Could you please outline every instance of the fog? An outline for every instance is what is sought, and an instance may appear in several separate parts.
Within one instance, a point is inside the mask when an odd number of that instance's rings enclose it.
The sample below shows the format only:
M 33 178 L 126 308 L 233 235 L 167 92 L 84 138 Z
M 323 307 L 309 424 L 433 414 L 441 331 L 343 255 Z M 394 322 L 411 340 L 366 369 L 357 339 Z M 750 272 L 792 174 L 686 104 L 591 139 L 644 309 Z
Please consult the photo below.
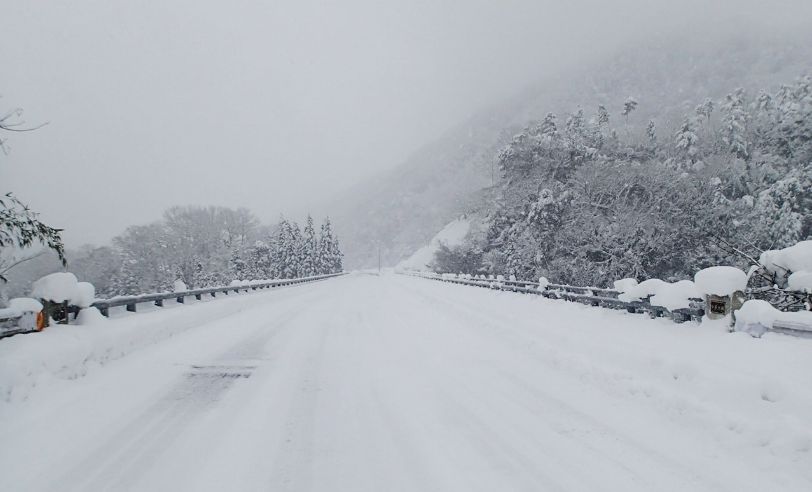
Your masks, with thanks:
M 34 132 L 9 135 L 7 156 L 0 155 L 2 191 L 13 190 L 49 223 L 64 229 L 67 245 L 105 242 L 131 224 L 154 221 L 169 205 L 204 204 L 248 207 L 264 220 L 311 211 L 320 214 L 331 196 L 370 176 L 399 164 L 413 151 L 483 107 L 510 96 L 535 81 L 617 49 L 675 33 L 700 38 L 713 30 L 753 24 L 769 29 L 812 20 L 810 2 L 800 1 L 524 1 L 445 0 L 389 2 L 369 0 L 320 1 L 210 1 L 128 2 L 78 0 L 73 2 L 2 0 L 1 111 L 20 106 L 29 125 L 49 124 Z

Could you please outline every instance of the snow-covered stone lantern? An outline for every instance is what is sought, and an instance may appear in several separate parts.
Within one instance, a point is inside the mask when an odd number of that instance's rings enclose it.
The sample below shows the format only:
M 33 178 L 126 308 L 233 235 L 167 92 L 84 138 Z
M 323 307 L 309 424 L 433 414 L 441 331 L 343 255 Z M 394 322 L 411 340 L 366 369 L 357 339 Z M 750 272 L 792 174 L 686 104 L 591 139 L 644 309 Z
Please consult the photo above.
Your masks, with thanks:
M 717 266 L 704 269 L 696 273 L 695 278 L 696 287 L 705 297 L 706 306 L 705 313 L 709 319 L 722 319 L 729 316 L 736 310 L 740 308 L 745 300 L 744 292 L 747 281 L 747 275 L 737 268 L 729 266 Z

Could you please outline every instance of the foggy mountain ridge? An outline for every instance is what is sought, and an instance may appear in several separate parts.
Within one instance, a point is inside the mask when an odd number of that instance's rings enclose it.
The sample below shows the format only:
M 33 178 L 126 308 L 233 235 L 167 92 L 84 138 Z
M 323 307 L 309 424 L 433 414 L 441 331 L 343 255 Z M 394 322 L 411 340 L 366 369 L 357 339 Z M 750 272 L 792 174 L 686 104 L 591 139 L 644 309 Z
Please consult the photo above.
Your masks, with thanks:
M 640 103 L 629 124 L 655 120 L 663 138 L 671 138 L 677 119 L 707 97 L 717 100 L 739 86 L 751 91 L 792 81 L 812 68 L 808 55 L 812 42 L 812 34 L 794 33 L 781 36 L 734 36 L 710 43 L 695 40 L 676 45 L 673 41 L 661 40 L 626 50 L 597 64 L 553 76 L 524 90 L 511 99 L 487 108 L 414 153 L 398 167 L 354 187 L 334 200 L 330 210 L 346 253 L 346 263 L 349 268 L 373 266 L 377 261 L 376 247 L 380 241 L 383 264 L 393 265 L 428 243 L 443 226 L 461 214 L 479 209 L 488 193 L 481 191 L 499 179 L 494 158 L 512 136 L 532 121 L 540 119 L 549 111 L 561 115 L 581 108 L 590 115 L 599 104 L 605 104 L 613 118 L 619 119 L 622 103 L 631 95 Z

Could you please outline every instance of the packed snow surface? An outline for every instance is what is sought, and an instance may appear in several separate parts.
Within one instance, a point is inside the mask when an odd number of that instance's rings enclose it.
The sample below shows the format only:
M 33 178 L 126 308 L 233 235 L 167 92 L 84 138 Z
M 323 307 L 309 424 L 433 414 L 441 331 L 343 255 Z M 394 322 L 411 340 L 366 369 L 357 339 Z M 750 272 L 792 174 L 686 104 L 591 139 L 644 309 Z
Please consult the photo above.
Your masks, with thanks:
M 695 274 L 695 284 L 701 293 L 709 295 L 717 295 L 721 296 L 730 295 L 736 291 L 744 291 L 747 283 L 747 274 L 737 268 L 730 266 L 715 266 L 701 270 Z
M 460 245 L 470 229 L 470 222 L 466 219 L 460 218 L 449 223 L 438 233 L 432 239 L 429 244 L 419 249 L 408 258 L 397 265 L 398 269 L 425 271 L 429 270 L 429 264 L 433 261 L 435 252 L 439 249 L 441 244 L 445 244 L 448 248 Z
M 302 286 L 131 313 L 118 312 L 103 326 L 61 326 L 0 341 L 0 374 L 13 394 L 0 402 L 0 490 L 339 491 L 723 491 L 812 491 L 812 341 L 769 333 L 757 339 L 714 323 L 677 325 L 665 320 L 509 292 L 500 292 L 402 276 L 360 274 Z

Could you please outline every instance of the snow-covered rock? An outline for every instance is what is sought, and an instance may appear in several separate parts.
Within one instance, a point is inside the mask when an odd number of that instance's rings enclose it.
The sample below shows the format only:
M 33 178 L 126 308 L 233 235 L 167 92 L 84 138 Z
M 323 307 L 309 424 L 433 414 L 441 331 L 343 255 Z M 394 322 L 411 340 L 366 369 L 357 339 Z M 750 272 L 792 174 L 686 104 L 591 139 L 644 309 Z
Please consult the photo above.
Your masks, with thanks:
M 746 273 L 739 269 L 731 266 L 716 266 L 701 270 L 696 273 L 694 279 L 696 286 L 702 294 L 709 295 L 717 295 L 721 296 L 730 295 L 736 291 L 744 291 L 747 283 L 747 277 Z

